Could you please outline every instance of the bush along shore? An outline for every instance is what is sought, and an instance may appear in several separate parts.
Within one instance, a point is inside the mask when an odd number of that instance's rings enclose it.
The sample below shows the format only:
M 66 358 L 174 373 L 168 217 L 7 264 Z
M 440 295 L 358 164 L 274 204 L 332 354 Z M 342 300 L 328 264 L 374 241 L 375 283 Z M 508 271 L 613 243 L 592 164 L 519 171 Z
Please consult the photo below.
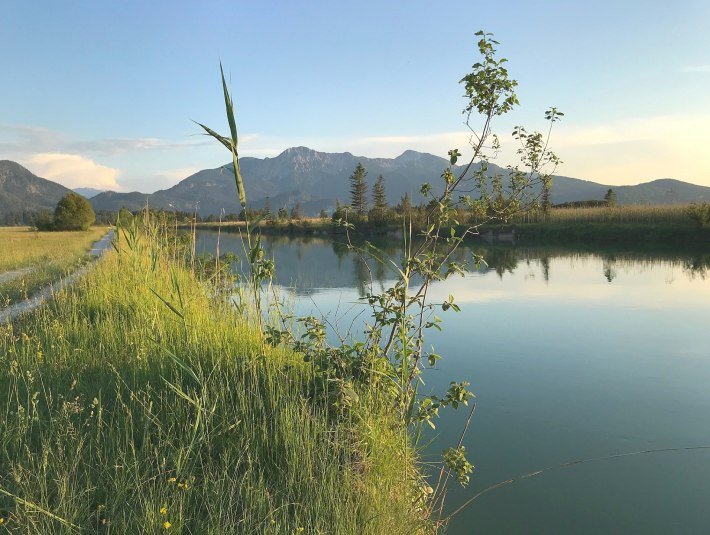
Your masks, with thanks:
M 289 349 L 265 346 L 254 316 L 229 304 L 215 280 L 225 281 L 226 272 L 218 277 L 185 260 L 189 255 L 167 232 L 126 232 L 117 242 L 118 252 L 112 252 L 77 285 L 60 293 L 53 302 L 13 324 L 0 327 L 0 389 L 4 408 L 0 426 L 0 514 L 4 527 L 35 533 L 73 532 L 152 533 L 171 531 L 187 533 L 423 533 L 431 530 L 425 515 L 416 504 L 423 485 L 406 430 L 373 388 L 348 392 L 348 400 L 320 394 L 315 370 Z

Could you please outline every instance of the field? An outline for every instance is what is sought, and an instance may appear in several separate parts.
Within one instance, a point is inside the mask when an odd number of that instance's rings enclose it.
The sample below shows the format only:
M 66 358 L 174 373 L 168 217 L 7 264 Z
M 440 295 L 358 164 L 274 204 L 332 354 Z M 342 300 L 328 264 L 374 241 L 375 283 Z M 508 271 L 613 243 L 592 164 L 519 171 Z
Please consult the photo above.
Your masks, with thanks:
M 21 227 L 5 227 L 0 229 L 0 303 L 1 307 L 18 301 L 35 292 L 41 287 L 54 281 L 86 260 L 89 249 L 93 243 L 106 233 L 107 228 L 93 228 L 86 232 L 37 232 Z
M 425 515 L 415 507 L 421 483 L 406 430 L 393 418 L 374 392 L 360 391 L 360 401 L 349 409 L 335 411 L 315 394 L 312 368 L 298 354 L 265 346 L 248 312 L 238 314 L 214 288 L 206 277 L 194 273 L 164 247 L 141 240 L 128 247 L 123 241 L 120 254 L 112 250 L 78 284 L 58 294 L 56 299 L 15 323 L 0 327 L 0 394 L 3 410 L 0 422 L 0 513 L 5 528 L 25 533 L 91 532 L 108 533 L 337 533 L 408 534 L 428 531 Z
M 540 212 L 530 212 L 520 217 L 517 221 L 524 223 L 568 224 L 589 223 L 617 224 L 676 225 L 690 227 L 694 224 L 687 212 L 688 205 L 660 205 L 656 206 L 636 205 L 619 205 L 611 207 L 565 208 L 552 208 L 547 215 Z
M 684 243 L 707 244 L 710 240 L 710 227 L 699 228 L 698 224 L 689 216 L 687 205 L 642 206 L 624 205 L 625 206 L 581 208 L 553 208 L 546 214 L 539 212 L 533 212 L 520 216 L 501 228 L 504 232 L 514 228 L 522 240 L 556 241 L 568 243 L 611 242 L 670 244 Z

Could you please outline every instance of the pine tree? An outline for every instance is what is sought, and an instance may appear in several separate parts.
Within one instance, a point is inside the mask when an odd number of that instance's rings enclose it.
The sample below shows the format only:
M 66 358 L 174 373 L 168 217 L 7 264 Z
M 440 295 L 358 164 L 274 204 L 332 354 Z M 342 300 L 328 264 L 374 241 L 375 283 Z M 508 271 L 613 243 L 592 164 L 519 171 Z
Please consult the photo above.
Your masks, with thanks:
M 359 216 L 364 216 L 367 212 L 367 184 L 365 180 L 368 171 L 359 162 L 354 172 L 350 177 L 351 209 Z
M 384 177 L 380 174 L 374 185 L 373 190 L 373 206 L 375 210 L 381 211 L 385 211 L 388 207 L 385 190 L 384 181 Z
M 264 217 L 268 220 L 269 220 L 273 219 L 273 215 L 272 210 L 270 198 L 268 195 L 265 199 L 264 212 Z
M 616 193 L 613 191 L 610 187 L 604 196 L 604 200 L 606 201 L 607 206 L 611 207 L 616 205 L 617 201 L 616 197 Z
M 373 194 L 372 198 L 373 202 L 373 207 L 369 214 L 369 222 L 378 224 L 385 223 L 388 209 L 384 184 L 384 177 L 380 174 L 373 187 Z

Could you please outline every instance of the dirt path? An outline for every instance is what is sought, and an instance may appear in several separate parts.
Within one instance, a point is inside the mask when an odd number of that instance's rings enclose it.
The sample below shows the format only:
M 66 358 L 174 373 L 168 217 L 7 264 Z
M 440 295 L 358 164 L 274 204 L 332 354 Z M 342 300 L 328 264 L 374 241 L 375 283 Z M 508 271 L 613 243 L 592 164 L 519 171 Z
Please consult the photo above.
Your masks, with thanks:
M 93 267 L 93 262 L 77 270 L 46 287 L 26 300 L 16 303 L 0 311 L 0 324 L 12 321 L 19 316 L 36 308 L 59 291 L 71 285 L 80 277 L 86 273 Z M 93 258 L 97 259 L 104 254 L 111 245 L 114 232 L 111 229 L 105 236 L 93 244 L 90 253 Z M 14 272 L 7 272 L 0 277 L 9 273 L 14 273 L 21 270 L 17 270 Z M 23 268 L 31 271 L 32 268 Z M 0 282 L 6 282 L 1 279 Z
M 0 273 L 0 284 L 6 283 L 23 276 L 29 273 L 34 270 L 34 267 L 29 266 L 31 267 L 27 267 Z

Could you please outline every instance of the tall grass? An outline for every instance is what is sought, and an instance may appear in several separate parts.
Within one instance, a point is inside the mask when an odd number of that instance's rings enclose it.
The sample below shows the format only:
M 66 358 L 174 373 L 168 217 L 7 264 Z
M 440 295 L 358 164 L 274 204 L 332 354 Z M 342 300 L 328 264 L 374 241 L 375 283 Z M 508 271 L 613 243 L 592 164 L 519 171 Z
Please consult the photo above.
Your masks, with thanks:
M 34 231 L 26 227 L 0 227 L 0 247 L 2 251 L 0 258 L 0 273 L 7 271 L 48 262 L 61 262 L 75 254 L 85 252 L 90 246 L 94 242 L 106 233 L 106 228 L 95 227 L 85 232 L 42 232 Z
M 88 258 L 88 252 L 92 244 L 107 232 L 107 228 L 93 228 L 85 232 L 39 232 L 19 227 L 0 228 L 0 303 L 0 307 L 19 301 L 74 269 Z
M 420 481 L 406 430 L 378 400 L 376 392 L 360 391 L 360 402 L 337 414 L 313 397 L 312 368 L 305 366 L 301 357 L 284 349 L 269 348 L 265 354 L 253 317 L 238 313 L 221 299 L 209 298 L 214 289 L 209 282 L 184 266 L 155 232 L 151 242 L 144 238 L 121 242 L 121 253 L 112 252 L 78 285 L 59 294 L 56 300 L 14 324 L 0 327 L 0 515 L 4 527 L 24 533 L 92 532 L 111 533 L 340 533 L 415 533 L 429 530 L 424 515 L 416 510 Z
M 665 225 L 680 225 L 690 227 L 694 225 L 688 214 L 688 205 L 619 205 L 610 207 L 551 208 L 546 214 L 541 211 L 532 211 L 518 216 L 514 221 L 521 223 L 577 224 L 583 223 Z

